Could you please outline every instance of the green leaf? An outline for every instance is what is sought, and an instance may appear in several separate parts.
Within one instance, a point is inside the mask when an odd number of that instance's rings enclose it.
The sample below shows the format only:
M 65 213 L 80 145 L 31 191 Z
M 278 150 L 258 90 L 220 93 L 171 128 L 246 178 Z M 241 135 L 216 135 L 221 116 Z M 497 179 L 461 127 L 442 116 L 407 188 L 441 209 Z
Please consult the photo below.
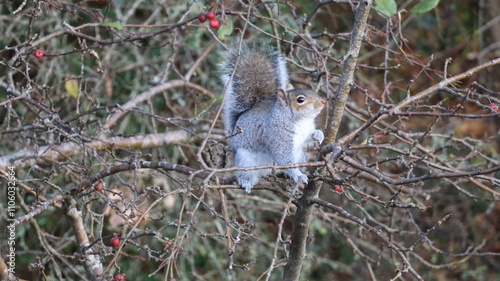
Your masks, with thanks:
M 76 80 L 75 79 L 71 79 L 66 81 L 65 81 L 64 85 L 65 89 L 70 96 L 74 98 L 77 98 L 78 94 L 78 84 Z
M 414 13 L 424 13 L 429 11 L 439 4 L 440 0 L 421 0 L 420 3 L 413 7 L 410 11 Z
M 397 5 L 395 1 L 396 0 L 374 0 L 375 6 L 378 10 L 377 12 L 382 16 L 386 18 L 391 16 L 397 13 Z
M 112 27 L 117 29 L 122 30 L 123 26 L 122 25 L 119 21 L 114 21 L 116 22 L 105 22 L 102 24 L 103 26 Z
M 218 29 L 217 34 L 217 35 L 220 40 L 224 40 L 226 35 L 230 35 L 233 32 L 234 28 L 232 19 L 229 17 L 227 17 L 225 24 L 224 24 Z

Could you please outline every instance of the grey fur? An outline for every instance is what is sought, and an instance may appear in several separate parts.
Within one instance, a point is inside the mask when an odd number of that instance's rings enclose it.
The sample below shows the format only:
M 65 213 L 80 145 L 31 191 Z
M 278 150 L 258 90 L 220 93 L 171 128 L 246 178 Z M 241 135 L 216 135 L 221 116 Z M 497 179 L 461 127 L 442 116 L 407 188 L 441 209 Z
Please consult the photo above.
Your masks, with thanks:
M 306 161 L 303 149 L 306 140 L 314 134 L 315 138 L 321 143 L 324 138 L 323 133 L 319 130 L 315 130 L 314 120 L 323 107 L 325 100 L 309 89 L 292 89 L 285 90 L 288 82 L 288 75 L 285 61 L 280 53 L 268 47 L 254 47 L 243 49 L 235 74 L 229 84 L 224 106 L 224 119 L 226 127 L 234 136 L 229 139 L 229 143 L 235 154 L 235 167 L 247 167 L 269 165 L 275 163 L 279 165 L 288 165 Z M 269 173 L 270 169 L 258 170 L 236 171 L 239 184 L 249 193 L 260 177 Z M 220 80 L 227 84 L 236 64 L 237 56 L 233 54 L 220 66 L 224 69 Z M 307 184 L 308 178 L 297 168 L 290 168 L 283 171 L 296 182 L 300 180 Z M 238 127 L 243 131 L 238 133 Z

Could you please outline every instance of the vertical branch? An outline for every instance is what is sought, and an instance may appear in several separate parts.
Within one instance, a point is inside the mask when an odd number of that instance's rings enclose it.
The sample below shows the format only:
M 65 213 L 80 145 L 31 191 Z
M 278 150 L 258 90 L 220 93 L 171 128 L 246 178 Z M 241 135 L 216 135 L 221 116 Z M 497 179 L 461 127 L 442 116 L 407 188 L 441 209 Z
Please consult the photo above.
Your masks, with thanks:
M 304 190 L 304 195 L 296 202 L 297 210 L 295 216 L 289 256 L 287 264 L 285 267 L 283 280 L 287 281 L 292 280 L 299 280 L 302 265 L 305 255 L 306 244 L 308 236 L 308 230 L 313 214 L 314 200 L 316 200 L 322 184 L 320 181 L 311 181 Z M 334 146 L 332 150 L 332 160 L 336 160 L 341 154 L 340 146 Z
M 227 253 L 229 262 L 228 269 L 228 270 L 232 270 L 234 265 L 234 259 L 233 255 L 235 250 L 235 244 L 232 239 L 231 222 L 227 208 L 225 195 L 223 190 L 220 189 L 218 190 L 221 201 L 221 207 L 224 215 L 224 219 L 226 231 L 227 247 Z
M 0 257 L 0 281 L 17 280 L 15 276 L 9 271 L 9 268 L 6 263 L 2 257 Z
M 294 196 L 298 189 L 297 183 L 291 192 L 291 195 L 284 207 L 280 221 L 278 225 L 278 232 L 277 232 L 275 244 L 273 256 L 271 263 L 267 271 L 265 281 L 268 281 L 270 278 L 276 262 L 278 258 L 277 259 L 278 253 L 278 248 L 282 239 L 283 226 L 286 218 L 287 216 L 290 212 L 290 207 L 294 198 Z
M 304 195 L 297 201 L 297 210 L 295 215 L 292 238 L 288 260 L 284 270 L 283 281 L 292 281 L 299 280 L 301 269 L 305 255 L 306 244 L 308 236 L 308 228 L 311 222 L 314 204 L 312 202 L 313 199 L 317 197 L 322 183 L 318 181 L 311 181 L 304 190 Z
M 339 84 L 339 87 L 336 93 L 332 111 L 330 115 L 327 134 L 324 144 L 329 144 L 335 141 L 342 117 L 345 105 L 351 88 L 353 84 L 353 78 L 362 41 L 366 28 L 366 24 L 372 2 L 372 0 L 365 0 L 360 2 L 357 12 L 349 46 L 348 52 L 345 56 L 343 62 L 342 73 Z
M 346 101 L 353 81 L 354 73 L 363 36 L 366 28 L 366 24 L 372 1 L 370 0 L 365 0 L 360 2 L 359 6 L 356 12 L 355 24 L 351 36 L 351 41 L 347 55 L 345 56 L 339 88 L 336 97 L 333 111 L 331 115 L 325 144 L 333 143 L 336 138 Z M 318 196 L 322 183 L 319 181 L 311 181 L 304 191 L 303 196 L 297 201 L 297 210 L 294 222 L 294 228 L 288 261 L 284 271 L 283 280 L 288 281 L 299 280 L 302 265 L 304 260 L 309 227 L 312 217 L 314 206 L 313 200 Z
M 76 202 L 71 198 L 66 198 L 67 207 L 66 211 L 66 215 L 72 219 L 73 223 L 73 227 L 75 234 L 76 239 L 79 246 L 80 251 L 84 258 L 84 267 L 91 280 L 95 281 L 102 280 L 103 276 L 103 269 L 102 264 L 100 260 L 100 256 L 94 251 L 89 247 L 90 243 L 83 223 L 82 214 L 75 206 Z

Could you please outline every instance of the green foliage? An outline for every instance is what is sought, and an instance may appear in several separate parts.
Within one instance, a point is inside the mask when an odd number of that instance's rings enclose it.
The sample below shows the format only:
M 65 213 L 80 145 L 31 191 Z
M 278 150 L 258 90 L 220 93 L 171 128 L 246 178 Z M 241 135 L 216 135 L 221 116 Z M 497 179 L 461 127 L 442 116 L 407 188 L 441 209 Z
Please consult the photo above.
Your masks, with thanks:
M 390 17 L 396 14 L 398 10 L 396 0 L 374 0 L 374 5 L 378 10 L 379 15 L 386 17 Z M 440 0 L 419 0 L 420 2 L 409 10 L 413 13 L 425 13 L 433 9 L 439 4 Z
M 113 21 L 115 22 L 104 22 L 102 25 L 106 27 L 110 27 L 115 28 L 119 30 L 122 30 L 123 28 L 122 24 L 118 21 Z
M 227 18 L 224 24 L 218 29 L 217 34 L 219 39 L 221 40 L 225 40 L 226 38 L 226 36 L 230 35 L 233 31 L 234 29 L 233 22 L 232 18 Z
M 420 0 L 419 4 L 418 4 L 411 9 L 410 10 L 411 12 L 416 13 L 425 13 L 431 10 L 437 6 L 439 4 L 440 0 Z
M 238 1 L 224 1 L 225 15 L 216 1 L 113 1 L 113 5 L 90 7 L 89 2 L 31 1 L 19 14 L 11 14 L 23 1 L 1 4 L 0 71 L 0 157 L 12 155 L 29 165 L 17 169 L 19 185 L 17 216 L 32 214 L 16 228 L 19 278 L 30 280 L 80 280 L 85 274 L 80 246 L 63 201 L 48 201 L 61 195 L 70 195 L 76 202 L 92 247 L 106 268 L 117 254 L 109 273 L 124 272 L 129 280 L 257 280 L 276 261 L 270 280 L 280 280 L 288 256 L 295 208 L 285 197 L 292 188 L 285 177 L 269 176 L 262 185 L 272 190 L 259 189 L 249 195 L 228 183 L 222 189 L 200 188 L 206 183 L 216 185 L 215 181 L 195 177 L 201 172 L 215 172 L 219 180 L 229 179 L 232 174 L 217 169 L 220 162 L 231 168 L 231 156 L 222 122 L 214 119 L 221 105 L 223 88 L 217 76 L 217 65 L 224 54 L 240 40 L 280 45 L 286 56 L 293 84 L 313 88 L 329 99 L 325 115 L 317 118 L 320 125 L 330 117 L 355 15 L 347 2 L 296 1 L 264 2 L 254 5 L 245 34 L 241 34 L 248 8 Z M 495 67 L 397 110 L 381 123 L 365 123 L 380 110 L 391 111 L 396 105 L 442 81 L 446 57 L 454 58 L 446 67 L 448 78 L 494 57 L 495 27 L 486 24 L 495 18 L 479 8 L 477 0 L 455 2 L 375 0 L 375 4 L 385 18 L 371 14 L 339 137 L 343 137 L 364 125 L 368 126 L 349 144 L 341 159 L 309 178 L 324 180 L 319 198 L 343 209 L 345 213 L 318 206 L 313 213 L 302 280 L 392 280 L 396 269 L 404 269 L 398 256 L 374 233 L 378 231 L 397 247 L 409 247 L 446 215 L 453 215 L 432 230 L 407 256 L 425 280 L 435 280 L 437 270 L 427 264 L 434 263 L 447 280 L 493 280 L 496 268 L 481 256 L 470 256 L 465 263 L 454 264 L 460 259 L 443 253 L 463 253 L 486 241 L 480 253 L 494 251 L 494 234 L 498 232 L 497 181 L 500 171 L 484 175 L 430 179 L 396 185 L 378 177 L 380 173 L 393 181 L 495 167 L 500 154 L 497 117 L 482 118 L 488 112 L 480 105 L 497 103 L 498 71 Z M 149 136 L 178 131 L 188 134 L 188 139 L 158 140 L 157 146 L 117 146 L 112 139 Z M 120 171 L 98 180 L 106 185 L 100 193 L 91 188 L 79 190 L 80 184 L 98 173 L 131 163 L 137 164 L 132 170 Z M 157 86 L 176 80 L 193 83 L 197 89 L 184 85 L 164 90 L 126 110 L 122 106 Z M 139 161 L 163 161 L 193 170 L 187 173 L 165 169 L 142 169 Z M 216 30 L 196 20 L 197 14 L 211 10 L 220 14 L 221 26 Z M 111 235 L 129 236 L 122 253 L 108 245 Z M 213 122 L 214 128 L 201 155 L 210 169 L 198 162 L 198 150 Z M 125 114 L 107 128 L 103 126 L 117 111 Z M 371 231 L 343 214 L 348 213 L 376 229 Z M 60 150 L 66 143 L 82 150 L 74 154 Z M 33 56 L 33 48 L 42 49 L 47 56 L 39 60 Z M 248 265 L 248 271 L 237 267 L 228 270 L 230 257 L 238 265 Z M 24 149 L 36 150 L 40 155 L 13 155 Z M 332 192 L 332 185 L 342 181 L 343 193 Z M 18 98 L 7 92 L 7 85 L 24 94 Z M 362 170 L 347 163 L 348 156 L 361 164 Z M 227 232 L 237 244 L 230 253 Z M 135 223 L 148 207 L 147 217 L 134 228 Z M 54 158 L 42 156 L 53 148 L 58 154 Z M 446 116 L 450 113 L 472 115 L 477 118 Z M 100 148 L 88 147 L 94 141 L 107 145 Z M 414 15 L 393 16 L 404 9 Z M 400 279 L 412 279 L 406 270 Z M 281 226 L 279 221 L 284 213 L 288 214 Z M 332 80 L 324 79 L 327 71 Z
M 395 0 L 374 0 L 374 6 L 380 11 L 377 11 L 381 16 L 386 17 L 390 17 L 395 14 L 397 13 L 397 5 Z
M 472 280 L 483 281 L 490 280 L 487 274 L 488 269 L 486 265 L 485 265 L 472 269 L 468 269 L 461 274 L 460 277 L 461 280 Z M 464 268 L 469 267 L 465 264 L 460 267 Z

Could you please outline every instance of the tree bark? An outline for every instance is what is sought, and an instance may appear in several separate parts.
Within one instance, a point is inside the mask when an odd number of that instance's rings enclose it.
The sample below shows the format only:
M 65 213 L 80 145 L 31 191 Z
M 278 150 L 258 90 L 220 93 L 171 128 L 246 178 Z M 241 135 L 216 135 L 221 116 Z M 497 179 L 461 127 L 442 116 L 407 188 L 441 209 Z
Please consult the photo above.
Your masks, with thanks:
M 349 94 L 351 86 L 353 85 L 353 78 L 359 52 L 366 27 L 366 23 L 372 2 L 371 0 L 360 1 L 356 14 L 355 23 L 351 36 L 350 44 L 348 52 L 345 57 L 339 87 L 335 96 L 334 108 L 330 117 L 329 130 L 324 144 L 328 144 L 333 143 L 336 138 L 337 132 L 340 126 L 345 104 Z M 306 251 L 306 247 L 308 235 L 308 230 L 312 217 L 314 206 L 313 200 L 317 198 L 323 182 L 317 181 L 311 181 L 304 191 L 303 195 L 297 202 L 297 210 L 294 222 L 294 230 L 287 264 L 284 271 L 283 280 L 288 281 L 294 281 L 299 280 L 300 274 Z

